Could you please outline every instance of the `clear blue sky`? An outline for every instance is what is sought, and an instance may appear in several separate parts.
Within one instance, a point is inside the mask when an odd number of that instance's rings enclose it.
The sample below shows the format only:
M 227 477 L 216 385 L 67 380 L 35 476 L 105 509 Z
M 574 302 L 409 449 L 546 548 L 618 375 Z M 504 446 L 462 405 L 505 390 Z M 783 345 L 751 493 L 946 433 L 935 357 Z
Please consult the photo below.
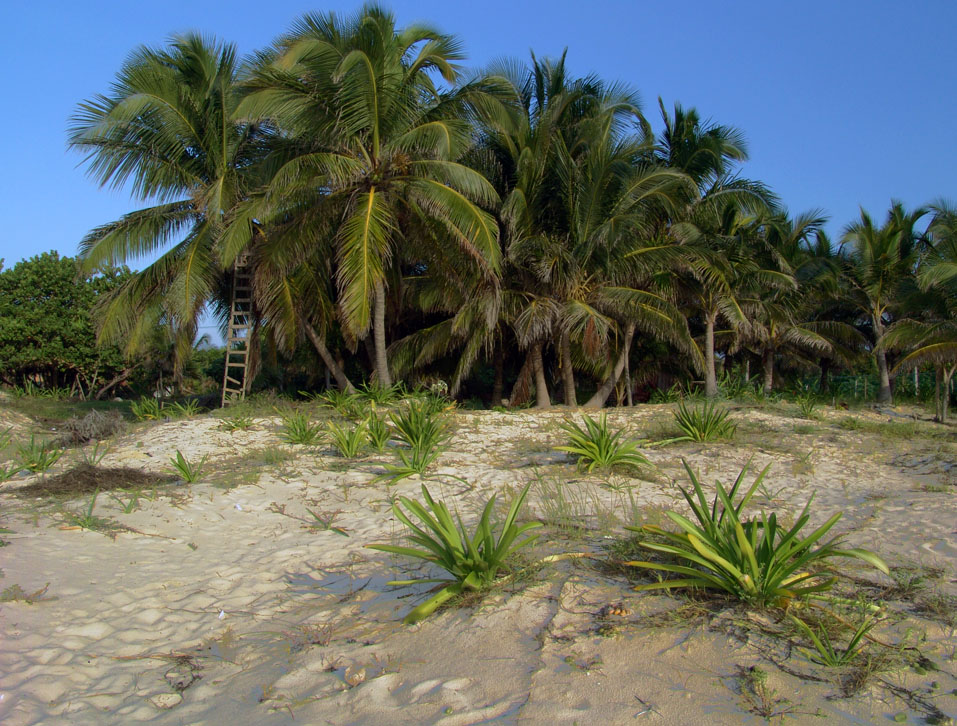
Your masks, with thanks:
M 829 229 L 834 235 L 864 207 L 881 218 L 893 197 L 912 207 L 942 196 L 957 202 L 957 82 L 957 4 L 951 0 L 926 0 L 910 4 L 889 0 L 809 0 L 798 2 L 552 0 L 491 0 L 484 2 L 405 0 L 388 3 L 402 24 L 423 19 L 461 37 L 473 67 L 502 56 L 557 55 L 567 46 L 571 69 L 629 83 L 641 93 L 646 113 L 659 128 L 656 98 L 697 107 L 703 116 L 744 130 L 752 156 L 743 173 L 771 185 L 793 213 L 819 207 L 831 217 Z M 78 167 L 80 157 L 65 150 L 67 118 L 80 100 L 105 91 L 127 54 L 139 44 L 161 44 L 172 33 L 195 29 L 235 43 L 242 54 L 264 46 L 307 10 L 354 11 L 360 3 L 308 3 L 291 0 L 69 2 L 38 0 L 10 4 L 4 12 L 6 31 L 0 52 L 5 72 L 3 99 L 8 138 L 2 185 L 5 214 L 0 252 L 7 264 L 51 248 L 72 256 L 86 231 L 137 207 L 126 194 L 96 188 Z

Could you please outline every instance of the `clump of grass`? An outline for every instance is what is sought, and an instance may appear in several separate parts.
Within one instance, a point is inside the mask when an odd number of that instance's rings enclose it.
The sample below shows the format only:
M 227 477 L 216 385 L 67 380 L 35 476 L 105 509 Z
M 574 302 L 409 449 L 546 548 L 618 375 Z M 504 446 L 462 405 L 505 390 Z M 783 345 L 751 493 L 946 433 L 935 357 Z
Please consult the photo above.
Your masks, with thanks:
M 93 446 L 86 449 L 81 449 L 81 459 L 84 464 L 90 467 L 95 467 L 99 465 L 105 457 L 109 450 L 109 445 L 96 442 Z
M 801 416 L 806 419 L 813 419 L 817 418 L 816 412 L 819 405 L 819 401 L 813 393 L 807 392 L 797 397 L 796 400 Z
M 95 515 L 94 511 L 99 493 L 98 489 L 93 494 L 85 510 L 78 512 L 63 510 L 64 515 L 70 525 L 84 529 L 101 533 L 114 539 L 117 533 L 126 529 L 110 519 Z
M 176 455 L 170 458 L 174 473 L 178 474 L 186 483 L 193 483 L 199 480 L 202 475 L 205 464 L 208 458 L 208 454 L 203 456 L 198 462 L 191 462 L 188 458 L 184 456 L 180 450 L 176 450 Z
M 707 442 L 723 438 L 728 439 L 733 438 L 737 427 L 735 423 L 729 420 L 730 410 L 720 407 L 713 401 L 689 407 L 685 401 L 681 400 L 673 413 L 676 424 L 684 435 L 660 443 L 670 443 L 686 441 Z
M 356 393 L 357 397 L 366 402 L 377 405 L 390 405 L 395 403 L 399 400 L 403 393 L 403 387 L 399 384 L 387 387 L 379 385 L 375 383 L 368 383 L 359 387 Z
M 143 396 L 138 402 L 131 402 L 130 409 L 137 421 L 146 421 L 157 420 L 162 418 L 164 406 L 155 398 Z
M 742 511 L 762 483 L 769 467 L 763 470 L 736 504 L 734 500 L 742 486 L 749 465 L 744 466 L 729 491 L 716 481 L 716 497 L 709 507 L 698 477 L 684 461 L 693 488 L 691 492 L 682 487 L 681 491 L 693 511 L 697 523 L 672 510 L 665 514 L 680 531 L 668 531 L 656 525 L 625 528 L 651 535 L 658 539 L 639 541 L 640 547 L 670 556 L 674 562 L 631 561 L 626 564 L 654 571 L 679 574 L 683 577 L 636 586 L 636 590 L 683 588 L 701 588 L 722 590 L 749 604 L 763 606 L 786 604 L 796 598 L 831 589 L 836 577 L 819 578 L 810 569 L 836 557 L 860 559 L 889 575 L 887 565 L 874 553 L 859 548 L 839 549 L 840 536 L 818 544 L 843 515 L 836 513 L 818 528 L 802 537 L 802 533 L 810 518 L 809 512 L 813 496 L 790 529 L 779 526 L 775 513 L 748 519 L 742 518 Z
M 506 564 L 506 559 L 519 549 L 531 543 L 538 535 L 533 535 L 517 541 L 526 531 L 542 526 L 538 521 L 517 525 L 515 521 L 529 490 L 528 484 L 511 503 L 505 518 L 500 524 L 491 522 L 496 496 L 492 496 L 486 504 L 474 534 L 470 536 L 459 516 L 458 527 L 445 503 L 432 499 L 427 487 L 423 484 L 422 491 L 427 507 L 407 497 L 400 498 L 400 502 L 410 514 L 418 519 L 421 525 L 415 524 L 396 502 L 393 506 L 393 514 L 412 531 L 409 539 L 422 549 L 384 544 L 367 545 L 372 549 L 410 557 L 435 564 L 447 572 L 450 578 L 422 578 L 389 582 L 393 587 L 423 582 L 442 582 L 447 583 L 439 592 L 411 611 L 404 620 L 408 625 L 422 620 L 450 599 L 468 590 L 479 592 L 489 587 Z
M 639 441 L 625 440 L 622 430 L 614 433 L 608 429 L 606 413 L 602 413 L 598 422 L 585 414 L 582 426 L 570 421 L 562 424 L 560 428 L 569 435 L 570 444 L 556 447 L 556 449 L 576 456 L 578 468 L 590 472 L 596 468 L 607 470 L 617 466 L 637 468 L 650 463 L 638 450 Z
M 231 433 L 235 431 L 246 431 L 252 428 L 254 421 L 253 417 L 249 415 L 237 414 L 223 419 L 220 424 L 220 429 Z
M 332 443 L 341 456 L 348 458 L 353 458 L 358 455 L 366 439 L 366 432 L 365 423 L 361 422 L 353 427 L 344 426 L 329 422 L 328 429 Z
M 282 438 L 289 443 L 303 445 L 312 445 L 317 442 L 321 434 L 321 427 L 318 423 L 314 424 L 310 422 L 308 415 L 302 411 L 298 409 L 281 415 L 283 424 L 282 433 Z
M 35 436 L 31 436 L 29 444 L 20 444 L 17 448 L 17 457 L 21 468 L 26 469 L 32 473 L 43 473 L 49 470 L 62 456 L 63 450 L 55 447 L 49 443 L 37 442 Z
M 335 389 L 330 389 L 314 397 L 320 405 L 333 409 L 338 414 L 346 418 L 359 418 L 364 403 L 357 393 L 348 393 Z

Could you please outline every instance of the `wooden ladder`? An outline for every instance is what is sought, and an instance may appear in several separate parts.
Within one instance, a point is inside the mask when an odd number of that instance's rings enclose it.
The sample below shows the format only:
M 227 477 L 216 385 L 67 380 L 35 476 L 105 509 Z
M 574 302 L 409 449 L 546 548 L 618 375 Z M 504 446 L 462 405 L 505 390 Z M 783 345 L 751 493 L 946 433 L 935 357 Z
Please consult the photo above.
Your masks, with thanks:
M 247 370 L 249 359 L 250 332 L 252 324 L 252 298 L 251 273 L 248 264 L 248 253 L 243 253 L 234 264 L 234 273 L 229 321 L 226 340 L 226 355 L 221 404 L 224 408 L 231 403 L 244 399 L 247 386 Z

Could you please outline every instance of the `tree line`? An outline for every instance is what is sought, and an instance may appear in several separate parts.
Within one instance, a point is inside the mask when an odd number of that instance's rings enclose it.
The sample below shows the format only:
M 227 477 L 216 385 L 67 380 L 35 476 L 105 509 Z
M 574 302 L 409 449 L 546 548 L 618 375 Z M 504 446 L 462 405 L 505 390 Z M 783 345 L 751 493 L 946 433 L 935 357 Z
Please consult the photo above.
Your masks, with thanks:
M 100 185 L 126 188 L 147 206 L 91 231 L 79 245 L 84 273 L 151 255 L 156 260 L 124 280 L 98 304 L 99 337 L 135 358 L 159 328 L 168 330 L 179 357 L 188 355 L 205 309 L 226 323 L 234 264 L 242 254 L 252 271 L 256 357 L 281 362 L 310 346 L 342 391 L 368 380 L 382 386 L 431 377 L 447 380 L 452 396 L 481 388 L 492 405 L 525 403 L 602 406 L 615 390 L 647 390 L 677 381 L 699 382 L 707 396 L 717 395 L 720 368 L 752 371 L 769 392 L 786 372 L 818 372 L 825 387 L 830 371 L 876 366 L 879 402 L 891 401 L 895 374 L 921 365 L 935 370 L 941 419 L 957 360 L 957 211 L 943 200 L 912 211 L 895 202 L 881 222 L 864 212 L 832 242 L 820 211 L 791 215 L 767 185 L 742 175 L 748 147 L 739 129 L 705 120 L 694 108 L 657 106 L 664 129 L 655 134 L 635 91 L 623 84 L 570 73 L 564 58 L 500 62 L 479 71 L 465 71 L 459 39 L 423 23 L 399 28 L 391 11 L 368 4 L 352 16 L 307 13 L 269 47 L 241 59 L 234 46 L 194 34 L 175 36 L 164 48 L 139 47 L 123 64 L 109 92 L 81 103 L 71 120 L 68 144 L 85 155 L 87 172 Z

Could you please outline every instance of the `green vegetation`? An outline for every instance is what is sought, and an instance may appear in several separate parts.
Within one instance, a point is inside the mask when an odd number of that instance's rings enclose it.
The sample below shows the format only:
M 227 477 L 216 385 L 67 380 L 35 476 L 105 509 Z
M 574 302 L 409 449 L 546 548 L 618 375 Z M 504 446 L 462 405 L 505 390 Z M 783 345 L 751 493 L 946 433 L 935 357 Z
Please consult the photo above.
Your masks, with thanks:
M 282 425 L 282 439 L 289 443 L 303 445 L 313 445 L 319 440 L 321 433 L 321 424 L 311 422 L 307 413 L 299 409 L 286 413 L 281 413 Z
M 29 443 L 22 443 L 17 446 L 17 457 L 20 467 L 34 473 L 44 473 L 48 470 L 59 460 L 63 453 L 62 449 L 56 448 L 48 442 L 37 442 L 35 436 L 31 436 Z
M 684 441 L 707 442 L 723 438 L 732 438 L 736 430 L 736 424 L 729 420 L 730 410 L 720 407 L 713 400 L 700 405 L 688 406 L 684 399 L 678 402 L 677 408 L 673 413 L 675 422 L 684 435 L 661 443 L 670 443 Z
M 422 475 L 437 459 L 444 449 L 444 444 L 448 437 L 447 425 L 440 414 L 435 413 L 434 407 L 427 402 L 413 400 L 401 410 L 390 414 L 396 438 L 408 446 L 408 450 L 400 448 L 395 451 L 402 464 L 398 465 L 386 464 L 387 474 L 384 476 L 394 482 L 415 474 Z
M 348 458 L 356 458 L 366 441 L 366 426 L 364 422 L 360 423 L 350 427 L 333 423 L 328 423 L 328 430 L 333 445 L 341 456 Z
M 180 450 L 177 450 L 175 456 L 170 458 L 174 473 L 178 474 L 186 483 L 193 483 L 199 480 L 203 473 L 204 466 L 209 456 L 205 455 L 197 462 L 192 462 L 184 456 Z
M 569 435 L 570 444 L 556 447 L 560 451 L 572 454 L 577 460 L 578 467 L 589 472 L 596 468 L 607 470 L 617 466 L 625 466 L 637 468 L 650 463 L 638 450 L 638 442 L 623 439 L 623 431 L 611 433 L 608 428 L 606 413 L 602 413 L 597 421 L 586 415 L 583 418 L 584 427 L 572 422 L 567 422 L 561 425 L 561 429 Z
M 529 490 L 528 484 L 511 502 L 505 519 L 500 523 L 493 523 L 491 519 L 496 497 L 492 496 L 486 504 L 474 534 L 470 536 L 460 518 L 457 526 L 445 503 L 432 499 L 427 487 L 423 484 L 422 491 L 427 507 L 407 497 L 400 498 L 400 502 L 421 524 L 414 523 L 398 503 L 393 504 L 393 514 L 412 531 L 409 539 L 422 549 L 385 544 L 367 545 L 371 548 L 432 563 L 445 570 L 452 579 L 422 578 L 394 581 L 388 584 L 396 586 L 420 583 L 445 582 L 449 584 L 405 616 L 405 622 L 411 624 L 424 619 L 444 603 L 467 590 L 480 591 L 488 588 L 506 564 L 507 558 L 518 550 L 534 541 L 537 534 L 518 540 L 524 533 L 541 525 L 535 522 L 518 525 L 515 521 Z
M 657 538 L 638 542 L 643 548 L 670 556 L 668 562 L 632 561 L 625 564 L 654 571 L 679 574 L 683 577 L 636 586 L 636 590 L 683 588 L 701 588 L 722 590 L 750 604 L 761 606 L 784 604 L 798 597 L 829 590 L 836 581 L 835 577 L 823 577 L 813 570 L 836 557 L 856 558 L 870 564 L 886 574 L 890 572 L 884 562 L 872 552 L 858 548 L 838 549 L 840 537 L 820 541 L 842 516 L 839 512 L 810 533 L 801 535 L 809 520 L 810 500 L 790 528 L 780 527 L 775 513 L 744 519 L 743 510 L 761 485 L 769 467 L 765 468 L 735 504 L 749 466 L 744 466 L 729 491 L 716 481 L 716 496 L 709 508 L 697 475 L 684 463 L 692 485 L 692 493 L 681 487 L 682 493 L 693 511 L 697 523 L 672 510 L 665 514 L 678 528 L 677 533 L 653 524 L 626 528 Z

